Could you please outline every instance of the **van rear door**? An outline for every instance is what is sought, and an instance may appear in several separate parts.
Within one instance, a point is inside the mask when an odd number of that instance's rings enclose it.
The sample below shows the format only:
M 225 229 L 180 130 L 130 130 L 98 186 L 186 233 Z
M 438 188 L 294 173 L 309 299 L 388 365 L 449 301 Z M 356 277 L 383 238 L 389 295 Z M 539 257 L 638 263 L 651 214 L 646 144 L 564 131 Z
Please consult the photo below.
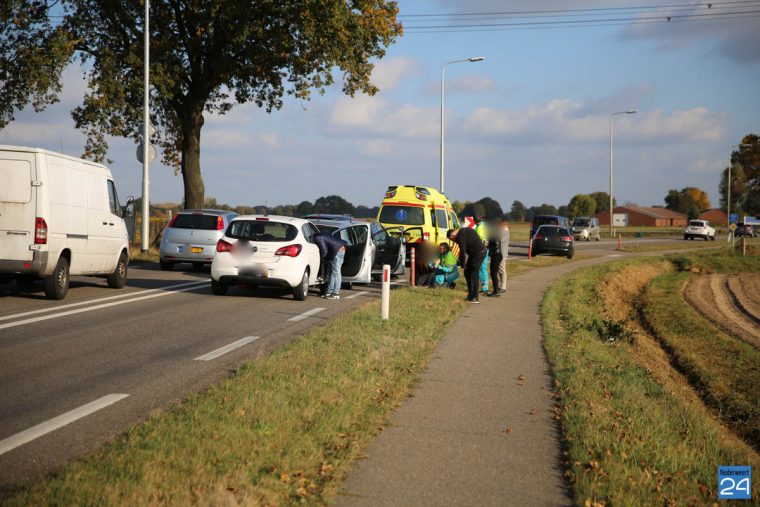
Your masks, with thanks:
M 36 176 L 34 153 L 2 151 L 0 155 L 0 218 L 0 260 L 31 261 L 33 257 L 33 252 L 30 248 L 34 243 L 37 192 L 33 183 Z

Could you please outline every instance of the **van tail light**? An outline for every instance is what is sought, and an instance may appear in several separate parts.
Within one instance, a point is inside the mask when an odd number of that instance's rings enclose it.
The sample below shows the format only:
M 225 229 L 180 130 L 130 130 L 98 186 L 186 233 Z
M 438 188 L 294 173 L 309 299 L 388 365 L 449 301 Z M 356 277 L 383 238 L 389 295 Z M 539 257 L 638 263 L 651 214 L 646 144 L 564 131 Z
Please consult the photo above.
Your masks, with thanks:
M 561 239 L 566 242 L 572 242 L 573 240 L 574 239 L 570 236 L 563 236 Z
M 180 214 L 175 214 L 170 221 L 168 226 L 169 228 L 173 227 L 179 215 Z
M 217 244 L 216 248 L 216 252 L 223 253 L 223 252 L 227 252 L 232 253 L 234 250 L 234 244 L 228 242 L 223 239 L 220 239 Z
M 36 217 L 35 222 L 35 231 L 34 244 L 47 244 L 48 234 L 48 227 L 44 219 L 40 217 Z
M 424 232 L 423 235 L 423 240 L 425 241 L 429 241 L 430 239 L 430 233 L 428 232 Z
M 280 256 L 297 257 L 300 253 L 302 249 L 302 245 L 298 244 L 289 245 L 284 247 L 279 248 L 275 253 L 276 256 Z
M 221 216 L 217 216 L 217 219 L 216 230 L 224 230 L 224 222 L 222 217 Z

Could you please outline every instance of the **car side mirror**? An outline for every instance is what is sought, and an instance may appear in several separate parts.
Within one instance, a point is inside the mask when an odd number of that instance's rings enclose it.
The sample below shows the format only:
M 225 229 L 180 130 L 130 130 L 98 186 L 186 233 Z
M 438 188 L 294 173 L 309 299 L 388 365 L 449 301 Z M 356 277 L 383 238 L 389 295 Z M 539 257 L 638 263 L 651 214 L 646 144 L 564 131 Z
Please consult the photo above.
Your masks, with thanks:
M 132 218 L 134 215 L 134 203 L 135 199 L 130 195 L 127 199 L 126 204 L 122 208 L 121 213 L 123 218 Z

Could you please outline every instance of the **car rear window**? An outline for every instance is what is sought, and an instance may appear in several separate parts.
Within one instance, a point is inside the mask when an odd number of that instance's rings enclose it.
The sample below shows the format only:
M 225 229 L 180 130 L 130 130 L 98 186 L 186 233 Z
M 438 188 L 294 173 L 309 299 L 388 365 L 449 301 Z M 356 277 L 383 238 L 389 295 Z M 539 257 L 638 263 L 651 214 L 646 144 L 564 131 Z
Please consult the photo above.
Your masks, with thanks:
M 179 214 L 171 227 L 178 229 L 214 230 L 218 229 L 217 228 L 218 215 L 191 214 Z
M 559 221 L 557 217 L 552 217 L 542 216 L 540 217 L 535 217 L 533 221 L 533 225 L 536 226 L 548 224 L 554 225 L 558 225 Z
M 559 227 L 541 227 L 537 232 L 537 234 L 542 234 L 543 236 L 550 237 L 561 235 L 570 235 L 570 233 L 567 229 Z
M 573 221 L 573 226 L 580 226 L 585 227 L 590 225 L 590 221 L 587 219 L 577 219 Z
M 704 225 L 705 224 L 701 221 L 690 221 L 689 224 L 690 226 L 695 227 L 703 227 Z
M 228 228 L 226 235 L 231 238 L 238 239 L 261 242 L 284 242 L 294 240 L 298 234 L 298 229 L 293 225 L 286 223 L 270 221 L 246 220 L 238 220 L 232 222 Z
M 388 223 L 410 225 L 425 225 L 424 208 L 411 206 L 388 205 L 384 205 L 380 213 L 379 221 L 383 223 Z

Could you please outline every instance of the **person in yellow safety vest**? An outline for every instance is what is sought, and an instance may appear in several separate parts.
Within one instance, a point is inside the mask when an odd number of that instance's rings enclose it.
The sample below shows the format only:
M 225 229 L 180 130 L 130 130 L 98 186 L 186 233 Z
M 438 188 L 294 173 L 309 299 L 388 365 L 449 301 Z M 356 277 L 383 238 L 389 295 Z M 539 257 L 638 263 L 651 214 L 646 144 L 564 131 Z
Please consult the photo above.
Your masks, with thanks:
M 489 259 L 488 250 L 486 249 L 484 258 L 479 271 L 479 276 L 481 288 L 481 292 L 487 296 L 488 290 L 488 271 Z M 475 230 L 486 247 L 488 244 L 488 233 L 486 225 L 482 215 L 476 214 L 474 218 L 476 223 Z

